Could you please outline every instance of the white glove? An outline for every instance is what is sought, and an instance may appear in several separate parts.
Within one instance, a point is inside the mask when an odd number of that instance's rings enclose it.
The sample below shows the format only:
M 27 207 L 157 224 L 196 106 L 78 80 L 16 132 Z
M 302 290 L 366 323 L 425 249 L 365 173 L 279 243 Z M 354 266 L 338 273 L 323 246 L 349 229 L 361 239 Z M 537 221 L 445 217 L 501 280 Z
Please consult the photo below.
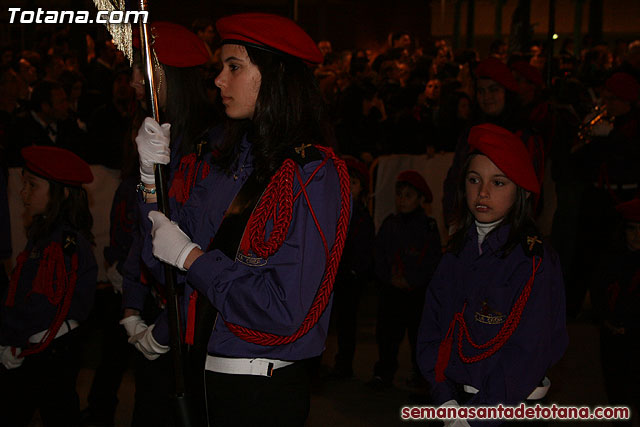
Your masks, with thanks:
M 141 181 L 145 184 L 154 184 L 155 180 L 153 168 L 154 164 L 168 164 L 170 161 L 170 151 L 169 147 L 170 141 L 170 124 L 167 123 L 160 125 L 151 117 L 146 117 L 139 129 L 135 140 L 137 145 L 139 156 Z
M 119 323 L 124 326 L 128 336 L 131 337 L 135 336 L 147 330 L 148 326 L 146 324 L 139 315 L 133 315 L 122 319 Z
M 448 419 L 444 420 L 444 426 L 447 427 L 470 427 L 470 426 L 466 419 L 454 418 L 456 419 Z M 457 401 L 452 399 L 442 404 L 439 408 L 453 407 L 458 408 L 460 407 Z
M 5 366 L 6 369 L 12 369 L 20 367 L 24 361 L 24 358 L 19 358 L 20 353 L 22 349 L 9 346 L 9 347 L 0 347 L 0 363 Z M 15 355 L 13 354 L 12 347 L 15 351 Z
M 132 344 L 142 353 L 144 357 L 151 361 L 156 359 L 161 355 L 169 351 L 170 347 L 159 344 L 153 337 L 152 332 L 155 326 L 156 325 L 151 325 L 140 333 L 129 338 L 128 342 Z
M 152 251 L 154 256 L 166 263 L 179 268 L 185 272 L 184 264 L 187 257 L 192 250 L 196 247 L 200 249 L 200 246 L 192 242 L 190 238 L 182 231 L 176 223 L 171 221 L 163 214 L 157 211 L 151 211 L 148 216 L 152 223 L 152 228 L 151 232 L 152 240 Z
M 106 274 L 107 278 L 112 285 L 115 293 L 122 294 L 123 290 L 123 277 L 118 271 L 115 263 L 107 269 Z

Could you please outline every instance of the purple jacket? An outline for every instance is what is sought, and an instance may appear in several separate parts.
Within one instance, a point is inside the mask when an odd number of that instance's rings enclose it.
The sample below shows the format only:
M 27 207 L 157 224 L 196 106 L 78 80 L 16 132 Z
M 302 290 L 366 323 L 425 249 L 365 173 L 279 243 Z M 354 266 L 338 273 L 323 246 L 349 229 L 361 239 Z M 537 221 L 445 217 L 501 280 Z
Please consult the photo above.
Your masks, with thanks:
M 301 360 L 319 355 L 324 348 L 331 308 L 331 302 L 317 324 L 305 335 L 291 344 L 278 346 L 264 346 L 243 341 L 227 329 L 225 321 L 262 331 L 282 335 L 293 334 L 305 318 L 324 275 L 326 261 L 325 248 L 306 200 L 302 195 L 294 203 L 292 220 L 286 240 L 278 252 L 266 260 L 259 259 L 256 265 L 247 260 L 231 260 L 218 249 L 207 252 L 194 262 L 187 274 L 188 284 L 207 296 L 219 313 L 208 347 L 209 353 L 232 357 L 261 357 L 285 360 Z M 250 142 L 245 139 L 241 144 L 238 165 L 230 176 L 216 169 L 195 188 L 189 200 L 179 213 L 177 220 L 182 230 L 204 249 L 208 247 L 221 224 L 225 211 L 253 170 Z M 305 189 L 330 250 L 335 240 L 336 226 L 340 211 L 340 195 L 338 175 L 332 162 L 328 161 L 327 165 L 318 171 Z M 143 251 L 143 259 L 152 270 L 159 273 L 160 262 L 151 253 L 151 237 L 147 234 Z M 304 183 L 311 175 L 321 161 L 313 161 L 303 166 L 296 165 Z M 301 187 L 298 179 L 294 179 L 294 195 Z M 273 224 L 270 220 L 267 226 L 267 233 L 271 232 Z M 152 204 L 146 206 L 147 211 L 156 207 Z M 150 229 L 151 223 L 145 218 L 146 227 Z
M 13 306 L 9 307 L 5 305 L 7 294 L 6 289 L 0 303 L 0 345 L 26 348 L 29 336 L 50 328 L 58 308 L 50 303 L 48 297 L 42 294 L 32 292 L 32 285 L 38 271 L 42 257 L 42 253 L 51 241 L 62 241 L 63 232 L 70 231 L 66 228 L 61 227 L 46 241 L 35 243 L 29 239 L 26 248 L 30 255 L 23 266 L 18 283 Z M 76 235 L 78 262 L 77 279 L 70 308 L 66 319 L 82 322 L 87 318 L 93 305 L 97 276 L 97 265 L 89 242 L 81 234 Z M 70 271 L 70 256 L 65 256 L 66 270 Z
M 460 400 L 457 395 L 457 385 L 471 385 L 480 391 L 467 402 L 470 406 L 504 404 L 512 405 L 523 401 L 537 387 L 549 368 L 561 358 L 568 344 L 566 327 L 564 286 L 559 260 L 551 248 L 545 246 L 542 262 L 536 274 L 531 293 L 517 329 L 501 349 L 491 356 L 478 362 L 467 364 L 460 359 L 457 348 L 458 326 L 456 326 L 450 359 L 445 373 L 446 381 L 439 383 L 435 381 L 434 371 L 440 344 L 444 339 L 454 314 L 461 311 L 466 300 L 467 306 L 463 315 L 472 338 L 479 345 L 496 336 L 532 273 L 532 257 L 527 255 L 519 244 L 506 258 L 502 258 L 501 248 L 507 240 L 510 226 L 502 226 L 488 235 L 482 245 L 482 256 L 478 250 L 478 239 L 475 226 L 468 231 L 466 243 L 460 254 L 445 253 L 428 289 L 418 337 L 418 363 L 423 374 L 431 385 L 433 398 L 438 405 L 452 399 Z M 463 338 L 463 355 L 472 356 L 479 353 Z

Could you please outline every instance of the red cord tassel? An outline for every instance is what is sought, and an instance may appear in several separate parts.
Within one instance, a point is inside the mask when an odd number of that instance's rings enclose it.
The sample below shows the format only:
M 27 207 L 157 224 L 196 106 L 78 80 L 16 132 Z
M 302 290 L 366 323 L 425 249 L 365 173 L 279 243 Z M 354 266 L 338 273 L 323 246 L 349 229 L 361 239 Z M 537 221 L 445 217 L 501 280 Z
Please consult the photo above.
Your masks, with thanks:
M 185 336 L 185 343 L 189 345 L 193 345 L 194 343 L 195 326 L 196 310 L 196 305 L 198 296 L 198 292 L 194 290 L 191 294 L 189 300 L 188 310 L 187 317 L 187 322 Z
M 444 373 L 448 365 L 451 353 L 452 348 L 453 338 L 452 334 L 448 333 L 444 340 L 440 344 L 438 351 L 437 361 L 435 367 L 435 378 L 437 383 L 444 382 L 446 378 Z M 451 323 L 450 330 L 454 326 L 455 318 Z

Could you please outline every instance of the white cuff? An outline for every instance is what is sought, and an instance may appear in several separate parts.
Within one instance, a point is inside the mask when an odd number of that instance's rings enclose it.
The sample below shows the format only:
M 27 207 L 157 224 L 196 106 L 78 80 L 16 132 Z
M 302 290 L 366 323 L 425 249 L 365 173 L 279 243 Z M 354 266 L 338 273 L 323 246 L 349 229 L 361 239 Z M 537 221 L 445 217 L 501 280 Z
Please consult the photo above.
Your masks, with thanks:
M 196 248 L 201 249 L 201 248 L 198 244 L 191 242 L 190 242 L 183 248 L 180 254 L 177 259 L 176 263 L 178 268 L 182 271 L 187 271 L 184 267 L 184 265 L 186 261 L 186 259 L 193 249 Z
M 153 337 L 152 332 L 155 326 L 156 325 L 150 325 L 145 331 L 140 334 L 130 338 L 129 342 L 134 344 L 135 347 L 149 360 L 155 360 L 161 355 L 169 351 L 170 347 L 159 344 Z

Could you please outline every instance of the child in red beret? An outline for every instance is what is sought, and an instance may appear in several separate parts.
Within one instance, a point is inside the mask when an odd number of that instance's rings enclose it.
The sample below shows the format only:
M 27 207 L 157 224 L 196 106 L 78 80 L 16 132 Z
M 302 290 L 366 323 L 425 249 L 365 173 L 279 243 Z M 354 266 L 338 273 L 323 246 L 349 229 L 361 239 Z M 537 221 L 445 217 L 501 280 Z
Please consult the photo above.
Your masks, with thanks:
M 382 224 L 376 237 L 375 248 L 375 273 L 381 286 L 376 332 L 379 354 L 379 359 L 374 368 L 374 377 L 368 384 L 375 388 L 390 387 L 393 383 L 393 379 L 398 366 L 397 354 L 407 331 L 411 349 L 413 374 L 409 380 L 411 385 L 419 385 L 424 382 L 419 372 L 415 357 L 417 330 L 420 320 L 425 292 L 441 256 L 441 243 L 436 221 L 425 213 L 423 205 L 432 201 L 432 193 L 425 180 L 419 172 L 412 170 L 400 172 L 396 181 L 396 214 L 391 214 Z
M 503 404 L 514 405 L 527 399 L 542 399 L 550 384 L 545 375 L 548 369 L 562 357 L 568 342 L 565 321 L 564 289 L 559 261 L 553 250 L 543 244 L 531 218 L 531 199 L 540 189 L 529 154 L 516 135 L 495 125 L 487 124 L 473 127 L 469 135 L 470 154 L 467 159 L 458 185 L 456 231 L 427 291 L 418 340 L 418 364 L 431 386 L 432 398 L 436 404 L 478 406 Z M 468 425 L 466 420 L 459 420 L 462 425 Z
M 0 312 L 0 426 L 27 425 L 38 408 L 45 425 L 77 425 L 79 421 L 79 403 L 76 388 L 79 348 L 77 327 L 87 318 L 92 307 L 97 277 L 97 266 L 92 250 L 92 219 L 85 190 L 80 186 L 94 180 L 89 166 L 75 154 L 57 147 L 33 146 L 21 150 L 26 164 L 23 173 L 23 186 L 20 193 L 24 205 L 28 240 L 25 250 L 19 254 L 7 288 L 2 295 Z
M 640 394 L 637 389 L 637 385 L 640 380 L 640 368 L 637 362 L 640 357 L 640 314 L 638 310 L 640 303 L 640 199 L 636 198 L 617 205 L 619 232 L 613 246 L 608 248 L 599 261 L 596 271 L 592 276 L 592 298 L 601 322 L 600 344 L 601 354 L 601 362 L 609 404 L 630 407 L 632 415 L 637 419 L 637 412 L 640 408 Z

